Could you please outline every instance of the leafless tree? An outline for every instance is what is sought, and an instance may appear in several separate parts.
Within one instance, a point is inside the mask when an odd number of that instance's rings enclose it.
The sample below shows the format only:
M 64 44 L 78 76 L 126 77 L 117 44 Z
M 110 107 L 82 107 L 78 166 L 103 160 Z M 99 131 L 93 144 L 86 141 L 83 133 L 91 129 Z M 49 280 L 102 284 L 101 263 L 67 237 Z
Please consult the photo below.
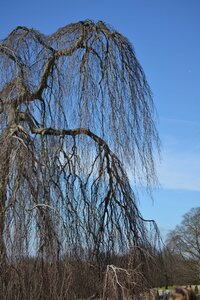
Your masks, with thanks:
M 172 254 L 177 256 L 176 262 L 183 266 L 178 269 L 188 278 L 188 273 L 192 279 L 198 282 L 200 277 L 200 207 L 195 207 L 197 208 L 192 208 L 189 212 L 184 215 L 182 221 L 180 225 L 176 226 L 176 228 L 169 233 L 167 241 L 167 247 L 171 250 Z
M 67 25 L 48 37 L 35 30 L 20 26 L 16 27 L 0 44 L 0 216 L 0 245 L 1 299 L 75 299 L 83 296 L 76 293 L 76 273 L 78 261 L 82 271 L 88 265 L 87 272 L 91 274 L 91 285 L 95 277 L 94 287 L 88 287 L 90 293 L 95 286 L 103 286 L 103 276 L 110 258 L 115 254 L 129 253 L 130 249 L 138 249 L 146 259 L 153 242 L 149 234 L 149 223 L 143 219 L 138 209 L 136 197 L 130 185 L 125 167 L 131 174 L 133 185 L 142 184 L 149 188 L 156 182 L 154 156 L 159 148 L 159 140 L 154 121 L 154 109 L 151 92 L 142 69 L 136 57 L 132 46 L 126 38 L 102 22 L 85 21 Z M 139 292 L 146 289 L 145 281 Z

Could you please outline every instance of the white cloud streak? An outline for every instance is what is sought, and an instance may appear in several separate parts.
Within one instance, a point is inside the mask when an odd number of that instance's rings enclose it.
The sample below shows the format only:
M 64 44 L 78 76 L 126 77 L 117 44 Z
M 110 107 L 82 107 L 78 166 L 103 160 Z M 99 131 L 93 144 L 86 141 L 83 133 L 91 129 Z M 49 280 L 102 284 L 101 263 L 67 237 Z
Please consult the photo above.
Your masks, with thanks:
M 163 146 L 162 161 L 158 168 L 158 177 L 162 187 L 170 189 L 181 189 L 195 191 L 200 191 L 200 153 L 199 149 L 200 143 L 200 123 L 184 120 L 164 119 L 165 130 L 165 134 L 161 138 L 163 141 Z M 169 127 L 171 132 L 166 132 Z M 175 124 L 179 124 L 179 126 L 175 126 Z
M 177 189 L 183 189 L 196 191 L 200 191 L 200 155 L 189 153 L 169 153 L 165 152 L 163 156 L 164 156 L 163 161 L 158 171 L 158 177 L 162 187 L 164 188 Z

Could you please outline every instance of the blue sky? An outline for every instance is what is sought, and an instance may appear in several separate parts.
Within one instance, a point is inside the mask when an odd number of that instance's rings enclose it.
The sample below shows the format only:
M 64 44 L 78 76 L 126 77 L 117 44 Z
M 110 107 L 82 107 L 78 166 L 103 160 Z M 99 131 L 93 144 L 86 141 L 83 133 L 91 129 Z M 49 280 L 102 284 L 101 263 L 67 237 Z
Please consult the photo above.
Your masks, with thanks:
M 158 167 L 158 175 L 161 187 L 154 192 L 154 202 L 142 193 L 140 199 L 140 207 L 144 217 L 149 218 L 154 218 L 157 222 L 163 236 L 181 222 L 181 217 L 193 207 L 200 206 L 200 123 L 199 119 L 200 107 L 200 0 L 194 0 L 113 0 L 69 0 L 59 0 L 55 1 L 39 0 L 29 1 L 25 0 L 11 1 L 0 0 L 1 7 L 0 18 L 0 39 L 4 38 L 17 24 L 35 28 L 44 33 L 48 34 L 52 33 L 58 28 L 70 23 L 85 19 L 102 20 L 108 23 L 130 39 L 135 48 L 136 54 L 144 69 L 154 95 L 154 100 L 158 115 L 158 128 L 162 142 L 162 160 Z

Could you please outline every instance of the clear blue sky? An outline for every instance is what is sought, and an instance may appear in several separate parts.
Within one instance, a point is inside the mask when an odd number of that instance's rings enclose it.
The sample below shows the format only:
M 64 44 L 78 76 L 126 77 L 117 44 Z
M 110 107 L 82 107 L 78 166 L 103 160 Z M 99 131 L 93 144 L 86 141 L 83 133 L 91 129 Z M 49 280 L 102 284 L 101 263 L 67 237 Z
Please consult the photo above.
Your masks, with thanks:
M 55 1 L 39 0 L 30 1 L 24 0 L 10 1 L 0 0 L 1 7 L 0 18 L 0 39 L 4 38 L 16 25 L 24 25 L 28 27 L 33 27 L 46 34 L 52 33 L 58 28 L 70 23 L 85 19 L 102 20 L 110 24 L 123 34 L 128 37 L 134 46 L 138 57 L 146 74 L 154 95 L 154 100 L 158 114 L 158 127 L 162 143 L 162 161 L 158 168 L 158 174 L 161 185 L 160 189 L 154 193 L 154 203 L 143 194 L 140 198 L 140 207 L 144 217 L 153 218 L 157 221 L 163 235 L 180 223 L 183 214 L 189 211 L 191 207 L 200 207 L 200 80 L 200 0 L 194 0 L 97 0 L 59 0 Z

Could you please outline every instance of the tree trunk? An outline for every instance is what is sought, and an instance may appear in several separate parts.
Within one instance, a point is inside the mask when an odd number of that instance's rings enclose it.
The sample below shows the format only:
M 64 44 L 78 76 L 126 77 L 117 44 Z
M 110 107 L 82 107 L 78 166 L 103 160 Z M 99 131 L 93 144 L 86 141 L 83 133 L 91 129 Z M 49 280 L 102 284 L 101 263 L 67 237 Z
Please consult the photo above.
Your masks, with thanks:
M 5 138 L 6 134 L 3 134 L 3 140 L 1 136 L 0 141 L 1 143 L 2 141 L 2 150 L 0 153 L 1 160 L 0 161 L 0 275 L 1 273 L 0 280 L 0 298 L 4 296 L 3 295 L 6 283 L 6 279 L 4 275 L 6 274 L 5 270 L 6 266 L 6 247 L 4 239 L 5 227 L 5 214 L 6 206 L 7 192 L 7 188 L 9 172 L 9 165 L 11 152 L 10 141 L 9 142 L 7 138 Z

